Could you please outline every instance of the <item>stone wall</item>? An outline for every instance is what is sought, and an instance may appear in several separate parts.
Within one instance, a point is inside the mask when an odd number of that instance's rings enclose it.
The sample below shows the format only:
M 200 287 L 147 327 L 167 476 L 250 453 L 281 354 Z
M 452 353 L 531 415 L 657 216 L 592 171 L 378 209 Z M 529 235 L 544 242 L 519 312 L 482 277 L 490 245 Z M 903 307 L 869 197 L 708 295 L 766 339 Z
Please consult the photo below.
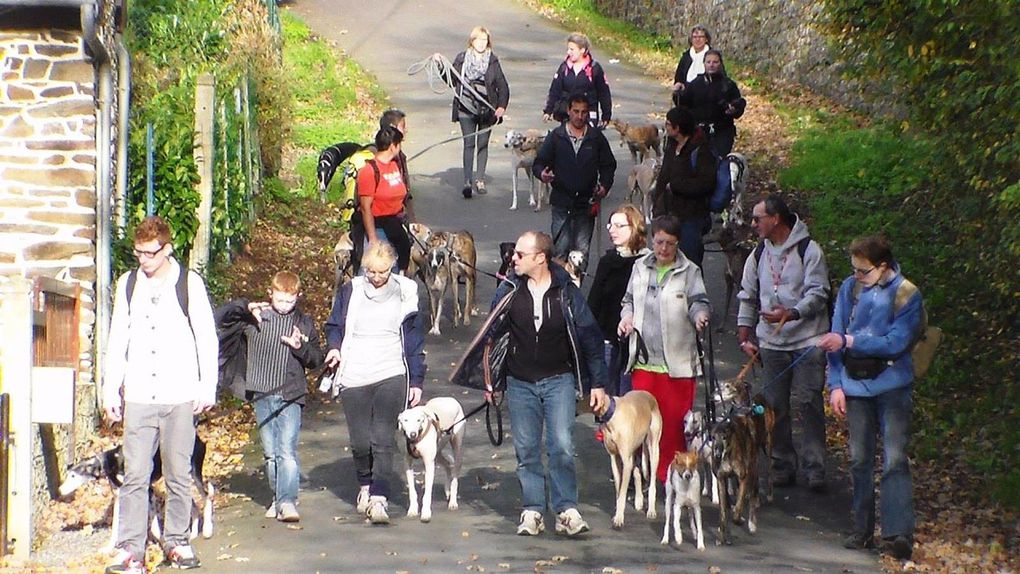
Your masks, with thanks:
M 97 176 L 97 71 L 79 30 L 35 29 L 31 30 L 0 30 L 0 219 L 0 275 L 46 276 L 79 283 L 82 288 L 82 311 L 79 326 L 80 349 L 74 429 L 58 424 L 54 429 L 55 443 L 49 453 L 63 468 L 95 434 L 98 418 L 93 360 L 95 319 Z M 49 498 L 39 432 L 33 432 L 36 451 L 35 480 L 36 507 Z M 112 26 L 101 25 L 105 42 L 112 52 Z M 108 16 L 110 3 L 104 3 L 104 16 Z
M 863 99 L 860 84 L 840 78 L 840 67 L 826 41 L 817 28 L 822 8 L 822 0 L 689 0 L 682 2 L 671 0 L 595 0 L 599 10 L 607 15 L 624 20 L 655 34 L 671 37 L 678 54 L 689 46 L 687 39 L 689 30 L 696 24 L 705 25 L 713 35 L 712 47 L 721 50 L 725 57 L 734 59 L 772 82 L 801 84 L 842 104 L 864 112 L 872 111 L 873 104 Z

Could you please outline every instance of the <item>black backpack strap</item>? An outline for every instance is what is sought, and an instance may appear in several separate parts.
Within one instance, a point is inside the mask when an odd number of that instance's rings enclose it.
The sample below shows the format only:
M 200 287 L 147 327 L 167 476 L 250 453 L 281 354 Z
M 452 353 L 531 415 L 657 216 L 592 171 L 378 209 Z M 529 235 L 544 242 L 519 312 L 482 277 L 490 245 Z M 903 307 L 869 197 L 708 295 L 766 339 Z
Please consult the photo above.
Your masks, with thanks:
M 764 240 L 759 241 L 754 250 L 753 254 L 756 265 L 760 265 L 760 261 L 764 251 L 765 246 Z
M 811 241 L 810 236 L 806 236 L 799 241 L 797 245 L 797 251 L 803 263 L 807 250 Z
M 189 270 L 182 266 L 179 271 L 181 271 L 175 286 L 177 298 L 182 311 L 184 315 L 188 320 L 190 326 L 191 321 L 190 320 L 188 283 Z
M 133 269 L 128 273 L 126 281 L 126 300 L 130 309 L 130 306 L 134 291 L 137 282 L 137 278 L 138 268 Z

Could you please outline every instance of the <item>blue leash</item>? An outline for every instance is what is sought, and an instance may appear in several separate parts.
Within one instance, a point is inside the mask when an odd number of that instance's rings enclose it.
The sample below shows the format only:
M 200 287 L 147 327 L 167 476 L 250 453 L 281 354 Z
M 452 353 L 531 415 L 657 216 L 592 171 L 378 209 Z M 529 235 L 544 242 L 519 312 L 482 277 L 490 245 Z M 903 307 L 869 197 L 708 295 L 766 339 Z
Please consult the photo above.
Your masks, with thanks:
M 770 381 L 763 385 L 762 389 L 763 391 L 772 385 L 776 383 L 779 379 L 800 362 L 803 360 L 815 350 L 814 348 L 809 348 L 809 349 L 800 354 L 798 357 L 782 370 Z

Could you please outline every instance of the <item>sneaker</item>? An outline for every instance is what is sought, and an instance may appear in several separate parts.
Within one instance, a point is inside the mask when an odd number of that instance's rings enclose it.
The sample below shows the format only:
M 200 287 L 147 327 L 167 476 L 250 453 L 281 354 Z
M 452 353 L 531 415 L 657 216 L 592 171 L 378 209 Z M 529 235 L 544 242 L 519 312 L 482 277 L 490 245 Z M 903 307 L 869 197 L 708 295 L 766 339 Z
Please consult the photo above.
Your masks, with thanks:
M 357 497 L 356 510 L 359 514 L 365 514 L 367 511 L 370 497 L 369 486 L 365 485 L 360 487 Z
M 843 543 L 844 548 L 857 550 L 874 548 L 875 547 L 873 535 L 863 534 L 865 533 L 854 532 L 845 539 Z
M 589 525 L 583 519 L 579 513 L 575 508 L 570 508 L 558 514 L 556 525 L 556 533 L 560 534 L 564 534 L 568 536 L 575 536 L 590 530 Z
M 276 517 L 278 521 L 289 523 L 300 522 L 300 517 L 294 502 L 283 502 L 278 505 L 279 509 L 277 517 Z
M 910 537 L 906 535 L 900 535 L 883 539 L 883 551 L 898 560 L 909 560 L 912 556 L 912 541 Z
M 383 524 L 389 524 L 389 517 L 387 513 L 387 501 L 386 497 L 380 496 L 371 496 L 368 504 L 368 508 L 366 512 L 368 518 L 371 523 L 376 525 Z
M 524 510 L 521 514 L 519 524 L 517 530 L 517 535 L 535 536 L 544 531 L 544 521 L 541 513 L 533 510 Z
M 470 199 L 472 196 L 472 187 L 470 184 L 466 184 L 462 190 L 462 194 L 465 199 Z
M 192 569 L 200 567 L 200 563 L 192 547 L 188 544 L 180 544 L 171 548 L 166 554 L 166 560 L 170 563 L 171 567 L 179 569 Z
M 267 519 L 273 519 L 277 518 L 277 505 L 275 499 L 268 507 L 263 515 Z
M 144 563 L 135 558 L 133 554 L 122 548 L 118 548 L 117 552 L 111 562 L 105 569 L 105 574 L 146 574 Z
M 475 192 L 480 195 L 484 195 L 488 193 L 487 192 L 485 184 L 483 180 L 477 180 L 475 183 Z

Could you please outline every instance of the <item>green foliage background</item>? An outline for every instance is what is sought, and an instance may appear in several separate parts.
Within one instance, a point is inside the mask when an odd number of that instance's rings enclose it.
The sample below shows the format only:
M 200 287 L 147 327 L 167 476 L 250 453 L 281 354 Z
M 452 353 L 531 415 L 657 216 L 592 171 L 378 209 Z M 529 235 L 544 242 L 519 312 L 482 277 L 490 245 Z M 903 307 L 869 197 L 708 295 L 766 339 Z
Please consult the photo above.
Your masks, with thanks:
M 287 108 L 289 94 L 282 80 L 279 35 L 268 23 L 265 4 L 259 0 L 140 0 L 132 3 L 126 33 L 132 56 L 131 140 L 129 150 L 128 230 L 115 247 L 115 269 L 122 270 L 134 264 L 129 253 L 131 228 L 144 218 L 146 209 L 146 125 L 152 123 L 154 134 L 154 212 L 168 221 L 172 230 L 175 250 L 182 261 L 188 256 L 198 225 L 196 210 L 199 204 L 197 167 L 194 158 L 194 103 L 197 77 L 208 71 L 216 78 L 216 154 L 214 158 L 211 263 L 221 266 L 228 258 L 228 247 L 245 238 L 252 214 L 251 200 L 258 177 L 249 178 L 244 166 L 251 152 L 269 176 L 279 168 L 280 150 L 288 129 Z M 248 81 L 252 115 L 249 120 L 257 139 L 248 148 L 241 148 L 246 118 L 237 109 L 233 90 Z
M 877 96 L 901 103 L 908 116 L 900 123 L 881 118 L 870 127 L 850 130 L 821 127 L 809 130 L 795 146 L 790 168 L 781 175 L 782 186 L 802 190 L 813 215 L 813 235 L 831 240 L 829 255 L 833 270 L 847 274 L 845 247 L 853 237 L 879 232 L 889 235 L 905 273 L 921 286 L 933 321 L 947 333 L 932 373 L 917 385 L 916 452 L 935 458 L 949 451 L 962 456 L 990 480 L 993 496 L 1020 508 L 1020 428 L 1016 424 L 1020 391 L 1015 379 L 1020 363 L 1013 343 L 1020 334 L 1020 225 L 1020 144 L 1015 133 L 1020 122 L 1020 68 L 1017 64 L 1015 39 L 1020 33 L 1020 11 L 1013 0 L 890 0 L 826 0 L 826 30 L 851 74 L 879 81 L 890 89 Z

